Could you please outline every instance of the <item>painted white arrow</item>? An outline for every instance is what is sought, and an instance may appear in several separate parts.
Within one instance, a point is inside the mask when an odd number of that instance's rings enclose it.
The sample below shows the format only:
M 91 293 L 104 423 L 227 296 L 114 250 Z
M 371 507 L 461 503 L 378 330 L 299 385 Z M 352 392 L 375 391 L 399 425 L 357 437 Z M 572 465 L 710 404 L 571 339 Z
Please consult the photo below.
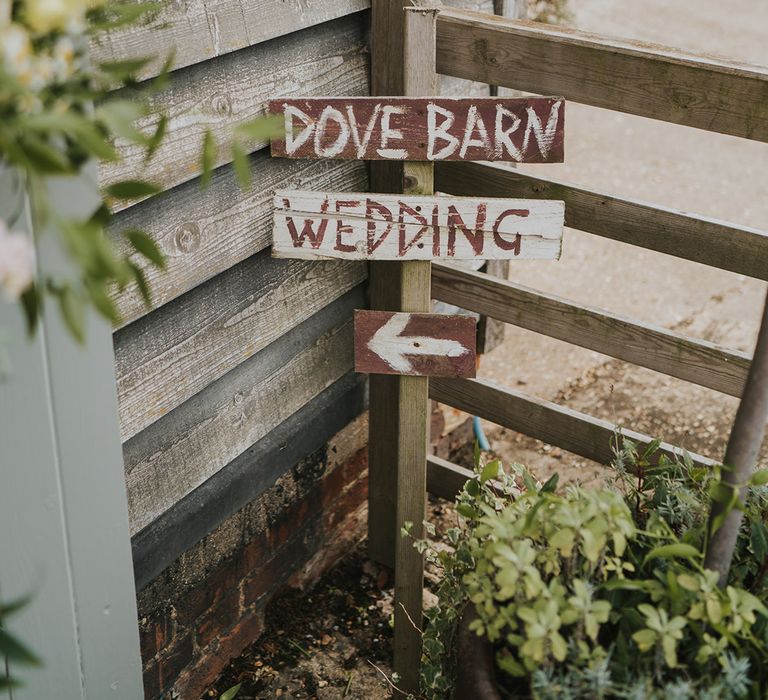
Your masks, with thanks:
M 397 372 L 406 374 L 412 370 L 412 365 L 405 355 L 423 355 L 457 357 L 468 353 L 469 349 L 457 341 L 453 340 L 419 336 L 402 336 L 403 331 L 410 319 L 409 314 L 394 314 L 385 324 L 376 331 L 367 344 L 368 348 Z

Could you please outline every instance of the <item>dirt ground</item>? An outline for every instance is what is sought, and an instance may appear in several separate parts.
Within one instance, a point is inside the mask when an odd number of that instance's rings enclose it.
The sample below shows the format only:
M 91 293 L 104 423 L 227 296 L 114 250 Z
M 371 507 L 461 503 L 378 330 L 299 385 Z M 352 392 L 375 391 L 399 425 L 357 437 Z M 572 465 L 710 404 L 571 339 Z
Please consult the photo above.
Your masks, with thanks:
M 566 164 L 525 167 L 530 173 L 766 230 L 768 226 L 768 146 L 569 103 L 566 133 Z M 243 682 L 239 700 L 270 698 L 371 699 L 390 697 L 384 676 L 390 674 L 392 591 L 386 573 L 366 559 L 364 544 L 306 595 L 292 594 L 278 601 L 271 612 L 266 634 L 229 667 L 208 696 L 215 697 L 236 682 Z M 570 230 L 566 232 L 562 260 L 556 263 L 525 261 L 513 263 L 511 278 L 522 284 L 751 353 L 766 285 L 755 280 Z M 652 435 L 713 458 L 721 458 L 737 403 L 733 398 L 519 329 L 508 328 L 506 342 L 483 359 L 480 375 L 494 381 Z M 745 0 L 645 0 L 570 0 L 574 26 L 587 30 L 646 40 L 768 65 L 768 4 Z M 493 452 L 504 460 L 527 464 L 542 481 L 557 470 L 569 481 L 600 483 L 605 468 L 508 430 L 486 424 Z M 430 515 L 441 522 L 455 517 L 450 505 L 433 501 Z M 760 462 L 768 467 L 765 449 Z

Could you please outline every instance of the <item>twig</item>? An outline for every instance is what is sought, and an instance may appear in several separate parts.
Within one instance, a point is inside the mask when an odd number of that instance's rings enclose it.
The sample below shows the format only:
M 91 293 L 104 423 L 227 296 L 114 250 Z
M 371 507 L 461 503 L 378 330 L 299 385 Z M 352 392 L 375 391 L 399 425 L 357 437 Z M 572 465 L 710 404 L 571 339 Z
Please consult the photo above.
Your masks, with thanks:
M 415 630 L 419 632 L 422 636 L 424 634 L 423 632 L 415 623 L 402 603 L 399 603 L 400 608 L 401 607 L 407 618 Z
M 343 695 L 343 697 L 347 697 L 347 696 L 349 692 L 354 674 L 353 670 L 348 674 L 348 678 L 346 686 Z

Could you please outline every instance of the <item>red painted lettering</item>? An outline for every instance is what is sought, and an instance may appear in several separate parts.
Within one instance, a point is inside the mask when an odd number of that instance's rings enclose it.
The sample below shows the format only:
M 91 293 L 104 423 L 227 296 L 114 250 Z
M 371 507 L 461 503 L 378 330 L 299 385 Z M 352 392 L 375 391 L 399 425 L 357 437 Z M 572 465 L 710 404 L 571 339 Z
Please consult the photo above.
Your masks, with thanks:
M 344 252 L 353 252 L 357 249 L 353 245 L 342 242 L 342 234 L 348 234 L 353 232 L 353 228 L 343 223 L 343 219 L 337 219 L 336 234 L 336 240 L 335 249 Z M 349 208 L 359 206 L 360 200 L 337 200 L 335 210 L 338 215 L 343 207 Z
M 299 248 L 303 247 L 304 241 L 308 239 L 310 241 L 311 247 L 316 249 L 320 247 L 323 241 L 328 222 L 325 218 L 321 220 L 317 232 L 313 231 L 314 220 L 310 219 L 304 219 L 304 224 L 300 235 L 292 217 L 286 216 L 286 221 L 292 240 L 294 247 Z M 328 199 L 326 198 L 321 205 L 321 212 L 326 214 L 328 207 Z M 283 198 L 283 205 L 286 210 L 290 210 L 290 203 L 287 198 Z
M 516 234 L 514 239 L 510 241 L 505 240 L 502 235 L 498 230 L 502 220 L 509 216 L 527 217 L 530 213 L 529 210 L 509 209 L 501 213 L 497 218 L 493 226 L 494 241 L 498 247 L 504 250 L 513 250 L 515 255 L 520 255 L 521 237 L 521 233 Z
M 414 208 L 408 205 L 404 202 L 400 200 L 398 221 L 399 227 L 399 244 L 398 255 L 402 257 L 406 254 L 409 249 L 415 245 L 421 249 L 425 243 L 417 243 L 422 236 L 431 229 L 426 218 L 417 211 L 420 207 Z M 405 221 L 406 214 L 412 218 L 420 227 L 409 243 L 406 240 L 406 233 L 407 225 Z
M 460 229 L 469 242 L 475 254 L 479 256 L 482 254 L 484 245 L 484 232 L 483 228 L 486 222 L 487 204 L 481 203 L 477 208 L 475 226 L 474 231 L 471 231 L 464 222 L 454 205 L 448 205 L 448 212 L 447 222 L 448 232 L 447 253 L 450 257 L 455 255 L 456 233 L 457 228 Z
M 367 237 L 367 246 L 369 255 L 378 248 L 390 232 L 393 225 L 393 219 L 391 211 L 383 205 L 369 198 L 366 201 Z M 378 212 L 384 219 L 387 223 L 384 231 L 376 241 L 376 236 L 375 238 L 377 222 L 372 216 L 374 211 Z

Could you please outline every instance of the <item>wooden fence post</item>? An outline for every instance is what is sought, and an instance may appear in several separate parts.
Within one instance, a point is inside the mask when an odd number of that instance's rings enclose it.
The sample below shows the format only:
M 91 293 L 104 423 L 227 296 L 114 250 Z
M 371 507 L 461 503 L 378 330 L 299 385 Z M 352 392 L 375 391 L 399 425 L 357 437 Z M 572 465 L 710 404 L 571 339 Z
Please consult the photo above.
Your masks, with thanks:
M 65 328 L 56 308 L 49 303 L 34 341 L 28 340 L 19 309 L 0 300 L 0 347 L 10 359 L 8 374 L 0 380 L 0 509 L 0 595 L 5 602 L 28 594 L 32 596 L 29 606 L 6 622 L 8 626 L 42 658 L 43 668 L 11 666 L 9 671 L 25 685 L 9 692 L 11 700 L 39 700 L 43 698 L 135 700 L 143 696 L 138 627 L 122 455 L 119 434 L 111 330 L 109 324 L 91 314 L 85 346 L 78 345 Z M 50 199 L 53 210 L 62 217 L 87 217 L 98 202 L 92 186 L 84 179 L 64 178 L 52 181 Z M 39 269 L 58 274 L 74 274 L 53 230 L 36 238 Z M 95 167 L 86 176 L 95 182 Z M 0 657 L 0 673 L 7 672 Z M 29 216 L 23 226 L 30 230 Z
M 371 436 L 377 435 L 379 440 L 369 440 L 368 456 L 369 478 L 368 513 L 368 546 L 370 558 L 390 567 L 394 566 L 396 525 L 395 516 L 396 471 L 397 431 L 400 382 L 397 377 L 385 375 L 371 375 L 369 379 L 370 393 L 369 423 Z M 403 95 L 403 0 L 372 0 L 371 57 L 371 95 Z M 372 309 L 396 311 L 401 307 L 400 291 L 401 262 L 370 262 L 369 269 L 370 305 Z M 403 163 L 394 161 L 370 162 L 370 191 L 384 193 L 401 193 L 403 188 Z
M 406 693 L 418 694 L 422 643 L 423 556 L 415 550 L 411 540 L 400 536 L 400 529 L 406 521 L 413 523 L 413 534 L 417 539 L 423 537 L 423 522 L 426 516 L 426 477 L 429 434 L 429 379 L 425 377 L 403 376 L 396 379 L 399 384 L 397 488 L 395 543 L 395 622 L 394 667 L 399 677 L 398 686 Z M 437 76 L 435 71 L 436 25 L 437 10 L 429 8 L 406 8 L 404 20 L 403 82 L 405 96 L 428 96 L 435 94 Z M 429 312 L 431 303 L 431 262 L 411 261 L 402 263 L 400 283 L 401 310 L 411 312 Z M 434 169 L 431 162 L 409 162 L 404 164 L 404 191 L 408 194 L 434 194 Z

